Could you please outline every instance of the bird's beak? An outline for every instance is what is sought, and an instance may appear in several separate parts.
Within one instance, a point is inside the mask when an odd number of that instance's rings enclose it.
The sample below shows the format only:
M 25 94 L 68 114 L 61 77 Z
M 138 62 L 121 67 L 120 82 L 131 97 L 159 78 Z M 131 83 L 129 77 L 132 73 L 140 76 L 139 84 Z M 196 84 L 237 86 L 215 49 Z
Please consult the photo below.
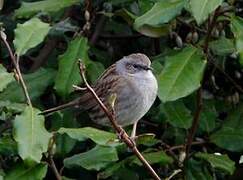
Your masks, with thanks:
M 152 67 L 148 67 L 147 70 L 149 70 L 153 71 L 154 69 Z

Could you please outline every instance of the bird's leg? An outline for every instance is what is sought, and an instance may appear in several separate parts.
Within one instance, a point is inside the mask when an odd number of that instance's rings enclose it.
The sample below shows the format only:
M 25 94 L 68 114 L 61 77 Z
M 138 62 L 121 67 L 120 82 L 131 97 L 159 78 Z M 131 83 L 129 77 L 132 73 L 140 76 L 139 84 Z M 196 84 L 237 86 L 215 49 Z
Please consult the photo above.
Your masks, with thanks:
M 133 125 L 133 127 L 132 132 L 130 138 L 131 136 L 131 139 L 135 140 L 136 138 L 136 130 L 138 121 L 136 121 Z

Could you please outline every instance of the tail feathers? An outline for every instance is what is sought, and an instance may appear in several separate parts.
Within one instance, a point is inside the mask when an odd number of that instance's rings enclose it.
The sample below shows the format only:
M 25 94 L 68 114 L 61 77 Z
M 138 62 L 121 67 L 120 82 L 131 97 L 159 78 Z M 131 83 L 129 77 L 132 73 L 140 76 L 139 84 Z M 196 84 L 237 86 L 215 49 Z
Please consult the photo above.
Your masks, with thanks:
M 75 107 L 74 106 L 80 105 L 80 99 L 78 99 L 80 98 L 76 99 L 65 104 L 63 104 L 59 106 L 48 109 L 41 112 L 40 114 L 44 115 L 48 115 L 54 112 L 64 109 L 71 107 Z

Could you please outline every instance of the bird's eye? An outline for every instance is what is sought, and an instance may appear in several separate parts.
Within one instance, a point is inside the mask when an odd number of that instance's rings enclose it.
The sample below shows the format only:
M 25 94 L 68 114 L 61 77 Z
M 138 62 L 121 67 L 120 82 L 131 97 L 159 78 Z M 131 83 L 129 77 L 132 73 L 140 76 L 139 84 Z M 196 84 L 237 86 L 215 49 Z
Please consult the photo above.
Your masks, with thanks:
M 138 69 L 140 66 L 136 64 L 131 65 L 136 69 Z

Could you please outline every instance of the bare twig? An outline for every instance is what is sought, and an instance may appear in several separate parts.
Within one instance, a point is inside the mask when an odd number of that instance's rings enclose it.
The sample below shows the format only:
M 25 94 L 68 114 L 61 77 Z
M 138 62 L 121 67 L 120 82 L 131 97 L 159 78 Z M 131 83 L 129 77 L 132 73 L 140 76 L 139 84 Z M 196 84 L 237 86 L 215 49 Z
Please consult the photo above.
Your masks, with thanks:
M 192 126 L 190 129 L 190 131 L 185 145 L 186 151 L 186 159 L 188 159 L 192 143 L 194 137 L 199 124 L 200 116 L 202 109 L 203 104 L 202 97 L 202 88 L 200 87 L 197 92 L 196 109 L 193 119 Z M 208 27 L 206 37 L 204 43 L 204 53 L 205 53 L 207 58 L 208 58 L 209 50 L 209 44 L 212 32 L 216 24 L 219 13 L 220 6 L 214 12 L 213 16 L 212 17 L 208 19 Z
M 98 39 L 104 25 L 106 20 L 106 17 L 105 16 L 101 16 L 98 21 L 96 26 L 95 29 L 94 34 L 93 32 L 92 36 L 90 40 L 90 44 L 92 45 L 96 45 L 95 44 Z
M 196 111 L 194 115 L 193 120 L 192 126 L 189 133 L 186 144 L 186 158 L 188 158 L 192 143 L 194 137 L 199 124 L 200 116 L 200 114 L 202 110 L 202 90 L 200 87 L 197 92 L 197 99 L 196 103 L 197 103 L 196 107 Z
M 23 78 L 21 72 L 19 65 L 19 56 L 17 55 L 15 56 L 8 42 L 7 43 L 7 39 L 5 34 L 2 30 L 1 33 L 1 38 L 7 48 L 8 51 L 13 64 L 17 74 L 20 81 L 21 86 L 22 88 L 27 101 L 28 105 L 32 107 L 32 105 L 30 97 L 28 92 L 27 87 Z
M 243 90 L 241 86 L 236 82 L 235 81 L 235 80 L 228 75 L 223 69 L 214 62 L 213 58 L 209 55 L 208 56 L 208 62 L 212 64 L 216 69 L 222 73 L 225 77 L 227 79 L 232 83 L 239 92 L 243 93 Z
M 115 130 L 120 136 L 122 140 L 133 152 L 137 157 L 143 164 L 154 179 L 159 180 L 160 180 L 160 178 L 153 169 L 150 165 L 145 159 L 139 151 L 136 146 L 134 142 L 127 134 L 123 128 L 117 124 L 115 115 L 111 112 L 108 109 L 102 102 L 93 89 L 88 83 L 85 76 L 85 68 L 83 64 L 82 64 L 80 60 L 79 63 L 80 73 L 84 83 L 87 88 L 87 89 L 92 95 L 100 106 L 110 121 L 112 125 Z
M 170 180 L 175 176 L 181 172 L 183 171 L 180 169 L 176 169 L 178 170 L 174 170 L 174 172 L 167 178 L 164 180 Z
M 185 145 L 183 144 L 179 145 L 173 146 L 172 147 L 168 147 L 165 151 L 165 152 L 170 151 L 172 151 L 180 149 L 184 149 L 185 147 Z M 202 145 L 208 143 L 205 141 L 194 141 L 196 142 L 192 142 L 191 145 L 191 146 L 198 145 Z
M 62 180 L 62 177 L 59 173 L 57 169 L 54 161 L 52 156 L 49 156 L 50 166 L 55 175 L 57 180 Z
M 57 180 L 62 180 L 62 177 L 58 171 L 54 161 L 53 158 L 53 148 L 55 144 L 55 137 L 54 135 L 50 141 L 50 143 L 48 149 L 48 155 L 49 165 L 51 168 Z
M 40 67 L 42 65 L 48 60 L 48 57 L 54 49 L 57 43 L 57 40 L 53 39 L 48 39 L 45 44 L 43 48 L 40 51 L 38 56 L 33 58 L 34 62 L 30 69 L 30 71 L 34 71 Z

